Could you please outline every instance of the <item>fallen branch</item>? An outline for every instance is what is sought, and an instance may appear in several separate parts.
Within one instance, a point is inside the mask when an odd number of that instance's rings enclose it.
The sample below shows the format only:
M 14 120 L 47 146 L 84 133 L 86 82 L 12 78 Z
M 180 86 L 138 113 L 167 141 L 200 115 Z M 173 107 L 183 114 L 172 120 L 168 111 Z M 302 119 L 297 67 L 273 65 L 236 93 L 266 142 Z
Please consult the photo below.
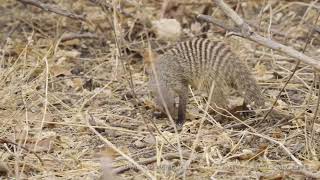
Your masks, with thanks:
M 127 17 L 131 17 L 135 18 L 135 15 L 129 13 L 125 11 L 119 7 L 116 7 L 114 8 L 112 4 L 108 3 L 107 1 L 97 0 L 88 0 L 91 2 L 99 6 L 103 9 L 106 9 L 112 11 L 115 9 L 116 11 L 122 14 Z
M 320 61 L 314 59 L 290 47 L 284 45 L 275 41 L 266 38 L 260 35 L 253 31 L 253 28 L 248 25 L 241 17 L 222 0 L 214 0 L 214 1 L 222 10 L 225 14 L 231 18 L 236 25 L 235 29 L 234 27 L 231 28 L 226 26 L 222 23 L 217 21 L 210 16 L 205 15 L 201 15 L 201 14 L 197 16 L 198 19 L 203 20 L 207 22 L 212 23 L 221 27 L 225 29 L 234 31 L 237 35 L 242 37 L 253 41 L 270 48 L 284 53 L 291 57 L 301 61 L 313 67 L 319 71 L 320 71 Z
M 132 169 L 136 169 L 138 168 L 133 165 L 124 165 L 126 166 L 121 166 L 114 169 L 113 171 L 115 174 L 119 174 L 129 170 Z M 168 153 L 162 156 L 161 155 L 161 159 L 171 160 L 172 159 L 178 159 L 180 158 L 180 154 L 178 153 Z M 147 165 L 156 162 L 158 158 L 157 156 L 153 156 L 155 157 L 148 158 L 138 162 L 137 163 L 141 165 Z M 190 153 L 188 152 L 182 152 L 184 158 L 187 158 L 187 156 L 190 156 Z
M 99 38 L 98 35 L 88 32 L 86 33 L 69 33 L 63 34 L 61 38 L 61 42 L 67 41 L 75 39 L 85 39 L 83 38 L 90 39 L 97 39 Z
M 59 15 L 65 16 L 69 18 L 75 19 L 77 20 L 86 21 L 85 17 L 86 16 L 82 15 L 75 14 L 58 6 L 53 4 L 49 4 L 43 3 L 37 0 L 16 0 L 24 4 L 28 4 L 37 7 L 46 11 L 55 13 Z
M 42 166 L 44 166 L 44 162 L 43 161 L 37 153 L 29 149 L 28 148 L 16 143 L 10 141 L 5 139 L 0 138 L 0 144 L 11 144 L 15 146 L 20 147 L 22 149 L 26 150 L 26 151 L 31 153 L 35 155 L 35 156 L 40 162 Z
M 252 135 L 257 136 L 261 138 L 263 138 L 271 142 L 279 145 L 287 154 L 288 155 L 289 155 L 292 160 L 301 167 L 303 167 L 303 166 L 302 162 L 293 155 L 288 148 L 285 147 L 283 143 L 280 142 L 275 140 L 272 138 L 268 136 L 266 136 L 262 134 L 255 133 L 246 131 L 245 133 L 247 133 Z

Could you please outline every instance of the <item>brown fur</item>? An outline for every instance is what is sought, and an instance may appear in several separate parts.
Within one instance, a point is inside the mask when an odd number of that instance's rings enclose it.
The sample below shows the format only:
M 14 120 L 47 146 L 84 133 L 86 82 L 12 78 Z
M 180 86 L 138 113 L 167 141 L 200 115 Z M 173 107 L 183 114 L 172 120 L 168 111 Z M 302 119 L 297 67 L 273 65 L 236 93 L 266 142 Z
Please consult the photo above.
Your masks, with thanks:
M 146 61 L 147 65 L 147 70 L 150 75 L 149 86 L 155 97 L 156 104 L 165 112 L 163 107 L 164 107 L 158 90 L 160 89 L 163 99 L 167 106 L 171 116 L 175 118 L 177 125 L 182 126 L 185 120 L 186 111 L 186 107 L 188 99 L 188 87 L 189 83 L 193 87 L 209 93 L 212 84 L 214 82 L 212 98 L 212 102 L 221 107 L 226 108 L 228 103 L 225 97 L 225 86 L 234 86 L 243 95 L 246 104 L 250 105 L 252 107 L 257 108 L 264 105 L 264 98 L 258 85 L 248 69 L 236 56 L 225 43 L 218 41 L 212 41 L 207 39 L 197 38 L 195 39 L 179 43 L 172 49 L 162 55 L 158 56 L 152 61 Z M 175 105 L 175 97 L 179 97 L 179 105 L 177 109 Z M 155 72 L 152 71 L 151 65 L 153 65 Z

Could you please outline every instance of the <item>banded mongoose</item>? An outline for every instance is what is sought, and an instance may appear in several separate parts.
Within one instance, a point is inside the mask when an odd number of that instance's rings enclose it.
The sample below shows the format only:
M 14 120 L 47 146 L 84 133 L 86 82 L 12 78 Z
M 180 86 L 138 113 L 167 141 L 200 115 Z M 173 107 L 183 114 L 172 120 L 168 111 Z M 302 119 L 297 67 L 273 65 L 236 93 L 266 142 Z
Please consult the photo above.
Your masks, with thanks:
M 146 63 L 146 69 L 149 76 L 149 88 L 154 95 L 156 105 L 165 113 L 164 107 L 158 90 L 161 90 L 163 99 L 166 104 L 171 115 L 175 120 L 177 126 L 182 127 L 186 117 L 186 107 L 188 99 L 189 85 L 200 90 L 204 90 L 209 94 L 212 83 L 214 83 L 211 105 L 213 102 L 218 106 L 223 108 L 227 107 L 227 102 L 225 96 L 224 89 L 225 85 L 234 87 L 243 95 L 245 103 L 254 108 L 257 108 L 264 105 L 265 101 L 260 89 L 251 73 L 248 69 L 231 50 L 224 42 L 211 40 L 202 38 L 196 38 L 194 39 L 179 43 L 165 53 L 154 58 L 154 60 Z M 175 97 L 179 97 L 178 110 L 175 104 Z M 154 71 L 152 69 L 151 63 L 153 63 Z

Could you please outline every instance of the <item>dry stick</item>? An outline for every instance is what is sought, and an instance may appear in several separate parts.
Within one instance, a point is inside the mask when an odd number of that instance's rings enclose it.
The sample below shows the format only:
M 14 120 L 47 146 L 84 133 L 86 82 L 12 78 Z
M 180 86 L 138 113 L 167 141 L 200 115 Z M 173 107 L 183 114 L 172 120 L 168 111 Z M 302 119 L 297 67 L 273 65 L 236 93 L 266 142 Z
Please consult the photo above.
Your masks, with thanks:
M 40 162 L 43 167 L 44 165 L 43 161 L 37 153 L 29 149 L 24 146 L 18 144 L 5 139 L 0 138 L 0 143 L 4 144 L 5 143 L 14 145 L 23 149 L 26 150 L 26 151 L 31 153 L 35 155 L 35 156 Z
M 88 0 L 91 2 L 95 4 L 96 4 L 102 8 L 106 10 L 112 10 L 110 11 L 114 10 L 126 16 L 127 17 L 135 17 L 135 16 L 125 11 L 119 7 L 115 7 L 108 2 L 104 0 Z
M 291 158 L 294 161 L 300 166 L 303 166 L 301 161 L 294 156 L 290 151 L 290 150 L 283 145 L 284 144 L 280 142 L 273 139 L 273 138 L 260 134 L 247 131 L 244 132 L 252 135 L 257 136 L 261 138 L 263 138 L 270 141 L 271 142 L 272 142 L 279 145 Z M 233 131 L 236 132 L 240 133 L 243 131 Z
M 75 14 L 58 6 L 53 4 L 49 4 L 43 3 L 37 0 L 16 0 L 24 4 L 28 4 L 34 6 L 35 6 L 46 11 L 56 13 L 56 14 L 64 16 L 70 18 L 83 21 L 87 21 L 86 20 L 84 15 L 81 15 Z
M 155 180 L 156 179 L 150 172 L 135 161 L 130 157 L 128 156 L 120 150 L 112 143 L 107 139 L 104 137 L 91 126 L 89 121 L 87 121 L 87 125 L 93 133 L 95 133 L 100 139 L 101 140 L 107 145 L 115 151 L 126 159 L 130 162 L 136 167 L 140 170 L 147 176 L 151 179 Z M 84 116 L 83 118 L 85 119 Z
M 4 36 L 2 44 L 1 42 L 0 45 L 1 49 L 5 49 L 4 48 L 7 42 L 7 39 L 11 37 L 12 34 L 20 27 L 21 23 L 20 21 L 12 27 L 10 29 L 8 33 Z
M 124 13 L 124 11 L 119 11 L 119 9 L 111 5 L 100 1 L 94 0 L 89 0 L 92 2 L 100 6 L 103 11 L 107 12 L 110 10 L 112 10 L 117 9 L 113 13 L 116 13 L 118 9 L 119 13 Z M 134 85 L 133 82 L 131 69 L 129 67 L 129 74 L 130 80 L 129 78 L 128 83 L 131 89 L 132 93 L 133 94 L 135 103 L 138 104 L 138 100 L 134 89 Z M 116 44 L 119 54 L 120 58 L 122 56 L 121 53 L 121 51 L 119 43 L 115 29 L 115 24 L 110 22 L 112 21 L 108 18 L 108 21 L 109 25 L 114 28 L 112 28 L 115 39 Z M 171 146 L 175 149 L 177 150 L 177 149 L 163 134 L 152 120 L 150 120 L 156 130 L 165 141 Z M 147 124 L 146 120 L 143 117 L 143 120 L 147 126 L 147 128 L 149 132 L 155 140 L 155 137 L 151 130 Z M 121 64 L 124 70 L 125 72 L 126 70 L 126 69 L 125 65 L 121 59 L 120 60 Z M 113 12 L 109 12 L 111 13 Z M 139 109 L 140 111 L 140 108 Z
M 195 149 L 198 144 L 200 137 L 200 131 L 202 130 L 203 124 L 206 118 L 208 110 L 210 106 L 210 103 L 212 99 L 212 97 L 214 86 L 216 86 L 216 84 L 214 82 L 211 84 L 210 91 L 207 103 L 206 104 L 206 108 L 205 106 L 204 112 L 205 112 L 200 121 L 200 124 L 197 133 L 196 138 L 192 144 L 191 153 L 187 162 L 185 163 L 183 171 L 183 177 L 185 180 L 186 172 L 187 168 L 189 167 L 194 157 L 193 158 L 195 150 Z
M 272 40 L 261 36 L 252 30 L 252 28 L 238 15 L 226 4 L 221 0 L 214 0 L 218 5 L 226 14 L 228 16 L 236 23 L 237 27 L 238 30 L 234 31 L 240 36 L 248 39 L 275 50 L 282 52 L 286 54 L 291 57 L 301 61 L 313 67 L 319 71 L 320 71 L 320 62 L 294 49 Z M 217 25 L 223 28 L 226 26 L 221 26 L 221 24 L 216 23 L 216 21 L 210 16 L 202 15 L 198 15 L 197 18 Z
M 183 159 L 181 145 L 179 134 L 177 129 L 176 124 L 173 119 L 171 115 L 167 105 L 164 99 L 163 94 L 159 85 L 159 81 L 154 64 L 153 62 L 156 60 L 152 59 L 150 64 L 151 66 L 152 72 L 154 76 L 157 86 L 157 90 L 159 94 L 161 102 L 170 121 L 174 129 L 178 146 L 178 151 L 180 155 L 180 160 L 182 166 Z M 150 42 L 149 44 L 148 42 L 149 57 L 154 57 L 152 56 L 151 47 Z
M 134 100 L 137 105 L 139 100 L 138 100 L 134 89 L 134 85 L 132 76 L 132 72 L 130 68 L 128 68 L 129 74 L 129 78 L 128 83 L 131 89 L 134 99 Z M 120 44 L 118 40 L 116 31 L 114 23 L 110 23 L 111 20 L 109 18 L 109 23 L 113 28 L 112 27 L 114 36 L 117 48 L 118 48 L 119 56 L 122 57 L 121 49 L 120 48 Z M 172 147 L 177 150 L 178 150 L 177 147 L 172 144 L 163 134 L 152 120 L 150 120 L 156 130 L 165 141 Z M 109 4 L 103 4 L 96 2 L 102 9 L 106 11 L 106 7 L 103 5 L 107 5 L 108 9 L 110 9 L 110 7 L 113 7 L 114 12 L 112 13 L 116 13 L 115 9 L 117 9 L 116 7 L 108 5 Z M 156 138 L 147 124 L 147 122 L 143 117 L 143 120 L 146 124 L 148 130 L 154 139 Z M 125 72 L 127 69 L 125 65 L 122 60 L 121 58 L 120 60 L 121 64 Z M 92 0 L 90 1 L 94 1 L 96 0 Z M 149 48 L 151 48 L 150 46 Z M 149 54 L 150 56 L 150 53 Z
M 116 27 L 118 23 L 117 18 L 117 11 L 112 11 L 114 12 L 110 12 L 110 14 L 113 13 L 114 21 L 113 21 L 108 18 L 107 19 L 109 24 L 112 28 L 112 30 L 114 37 L 115 43 L 117 48 L 117 52 L 118 58 L 121 57 L 123 57 L 122 56 L 119 39 L 117 33 L 121 33 L 119 30 L 118 32 Z M 116 9 L 115 7 L 115 3 L 111 4 L 113 5 L 107 4 L 106 4 L 98 0 L 89 0 L 92 2 L 99 5 L 103 11 L 108 12 L 108 9 Z M 132 91 L 133 96 L 136 98 L 135 89 L 134 91 L 134 86 L 133 82 L 131 69 L 129 67 L 129 78 L 128 83 Z M 127 72 L 127 69 L 121 58 L 120 58 L 120 62 L 124 71 Z
M 159 135 L 173 148 L 178 151 L 178 148 L 169 141 L 163 134 L 159 129 L 153 120 L 149 120 Z M 153 136 L 154 140 L 156 140 L 155 136 L 154 135 L 148 125 L 146 120 L 143 118 L 144 123 L 145 123 L 150 134 Z
M 88 32 L 86 33 L 69 33 L 63 34 L 61 38 L 61 42 L 67 41 L 75 39 L 85 39 L 83 38 L 90 39 L 98 39 L 99 37 L 99 36 L 93 33 Z
M 149 120 L 152 124 L 161 137 L 171 146 L 176 150 L 179 151 L 180 148 L 181 150 L 181 146 L 178 147 L 178 148 L 171 143 L 170 142 L 163 134 L 159 129 L 153 120 Z M 153 59 L 154 57 L 152 54 L 150 42 L 148 40 L 148 55 L 149 57 L 148 58 L 152 61 L 150 62 L 154 62 L 155 59 Z M 152 72 L 155 73 L 155 71 Z M 182 155 L 181 158 L 182 160 Z M 156 82 L 158 82 L 157 80 Z M 171 116 L 170 114 L 169 116 Z M 179 142 L 178 144 L 180 144 Z M 147 36 L 148 38 L 148 35 Z M 170 117 L 169 118 L 170 120 Z
M 244 21 L 241 17 L 226 4 L 221 0 L 214 0 L 218 5 L 225 13 L 228 16 L 234 21 L 238 28 L 241 30 L 236 32 L 241 34 L 239 35 L 243 37 L 244 37 L 263 45 L 268 47 L 272 49 L 280 51 L 290 56 L 308 64 L 312 66 L 318 70 L 320 70 L 320 63 L 313 59 L 307 56 L 302 53 L 297 51 L 290 47 L 285 46 L 279 43 L 263 37 L 255 33 L 250 26 L 246 23 Z M 261 135 L 256 133 L 249 133 L 260 137 L 261 137 L 265 138 L 280 145 L 289 155 L 297 164 L 302 165 L 301 161 L 294 157 L 290 151 L 281 143 L 274 140 L 266 136 Z M 219 25 L 220 24 L 215 23 L 211 16 L 199 15 L 198 14 L 198 18 L 206 21 L 212 23 Z M 219 26 L 223 28 L 225 27 L 223 26 Z
M 320 0 L 315 0 L 313 1 L 308 4 L 309 6 L 308 7 L 305 11 L 300 21 L 299 25 L 301 26 L 305 20 L 307 16 L 309 11 L 312 9 L 312 5 L 314 5 Z
M 237 150 L 238 148 L 240 145 L 240 144 L 244 138 L 245 136 L 245 132 L 243 132 L 239 134 L 242 134 L 241 137 L 237 143 L 237 144 L 234 145 L 231 149 L 223 158 L 223 162 L 225 162 L 232 157 L 234 156 L 231 156 L 231 153 L 235 152 L 236 148 Z
M 267 118 L 267 117 L 273 109 L 276 103 L 280 97 L 281 94 L 284 90 L 288 83 L 292 78 L 295 73 L 298 69 L 298 67 L 300 63 L 300 61 L 298 61 L 294 69 L 294 70 L 285 84 L 279 93 L 271 108 L 270 109 L 264 117 L 263 120 L 258 123 L 259 124 Z M 319 102 L 320 98 L 318 98 L 318 105 L 316 111 L 314 115 L 313 121 L 311 123 L 311 128 L 310 126 L 311 132 L 311 143 L 309 144 L 312 144 L 313 140 L 313 135 L 314 131 L 313 127 L 316 116 L 318 110 Z M 314 28 L 311 28 L 311 32 L 310 30 L 307 36 L 307 42 L 305 44 L 304 48 L 302 52 L 304 53 L 305 52 L 307 47 L 311 40 L 311 36 L 312 36 L 314 32 Z M 320 15 L 320 13 L 318 13 L 318 16 L 315 21 L 313 26 L 316 26 L 317 23 Z M 305 16 L 308 11 L 308 9 L 304 15 L 305 18 Z M 300 25 L 301 25 L 303 20 L 302 18 Z M 317 0 L 313 2 L 317 2 L 319 0 Z M 311 5 L 309 8 L 310 9 Z M 305 127 L 307 127 L 306 125 Z M 320 93 L 320 90 L 319 91 Z M 307 123 L 306 124 L 307 126 Z
M 44 106 L 42 118 L 40 125 L 40 126 L 37 139 L 34 146 L 34 149 L 35 151 L 39 142 L 43 132 L 44 122 L 45 121 L 48 108 L 48 86 L 49 72 L 49 68 L 48 57 L 51 52 L 52 52 L 53 46 L 50 46 L 49 50 L 47 52 L 43 58 L 43 59 L 45 62 L 45 86 L 44 103 L 43 107 Z
M 198 18 L 217 25 L 228 30 L 236 31 L 242 37 L 247 38 L 254 41 L 273 49 L 278 50 L 285 53 L 290 56 L 298 59 L 299 60 L 296 65 L 293 72 L 286 83 L 285 84 L 278 95 L 270 110 L 267 112 L 262 121 L 258 122 L 258 124 L 265 120 L 273 109 L 274 106 L 285 88 L 297 70 L 300 63 L 300 61 L 302 61 L 308 64 L 313 65 L 316 69 L 320 70 L 320 62 L 317 62 L 311 58 L 289 47 L 283 45 L 279 43 L 263 37 L 255 33 L 249 25 L 238 15 L 226 4 L 221 0 L 215 0 L 215 1 L 224 12 L 235 22 L 238 27 L 240 27 L 240 30 L 233 27 L 227 27 L 222 23 L 215 20 L 210 16 L 202 15 L 198 15 Z M 306 48 L 311 36 L 313 32 L 313 29 L 309 34 L 307 43 L 305 45 L 303 52 L 304 52 Z M 317 22 L 319 17 L 319 15 L 316 21 Z
M 293 71 L 290 75 L 288 79 L 285 83 L 283 87 L 281 89 L 277 96 L 275 101 L 273 103 L 271 107 L 265 115 L 263 119 L 258 122 L 255 126 L 257 126 L 263 122 L 265 121 L 268 116 L 273 110 L 278 101 L 279 100 L 282 93 L 294 75 L 296 71 L 297 71 L 299 67 L 300 61 L 298 61 L 295 66 L 295 67 Z
M 263 119 L 259 122 L 256 124 L 258 125 L 266 119 L 273 109 L 275 105 L 279 99 L 282 93 L 287 85 L 294 75 L 298 69 L 300 62 L 299 60 L 296 64 L 296 65 L 288 80 L 287 80 L 285 84 L 280 91 L 276 98 L 276 99 L 270 109 L 266 114 Z M 307 36 L 307 40 L 304 47 L 302 52 L 304 53 L 305 52 L 307 47 L 311 40 L 311 36 L 312 36 L 314 32 L 313 28 L 308 34 Z M 318 13 L 318 15 L 314 23 L 314 25 L 316 25 L 320 16 L 320 13 Z M 311 125 L 311 132 L 313 132 L 313 125 Z M 308 148 L 309 148 L 308 141 L 307 137 L 306 139 L 307 143 Z M 306 128 L 307 126 L 307 122 L 305 127 Z
M 89 0 L 97 4 L 101 7 L 101 9 L 107 12 L 111 9 L 113 10 L 113 13 L 116 13 L 118 9 L 115 7 L 109 4 L 101 3 L 103 2 L 98 2 L 94 0 Z M 135 92 L 134 87 L 131 69 L 129 67 L 129 78 L 128 83 L 131 89 L 132 93 L 133 94 L 135 103 L 138 104 L 138 100 Z M 122 57 L 121 49 L 120 48 L 120 44 L 118 40 L 116 31 L 114 23 L 110 23 L 111 20 L 109 18 L 108 21 L 112 28 L 115 39 L 116 44 L 119 54 L 120 57 Z M 172 144 L 163 134 L 152 120 L 150 120 L 156 130 L 165 141 L 172 147 L 177 150 L 178 150 L 177 147 Z M 155 140 L 155 137 L 151 130 L 147 124 L 147 122 L 143 117 L 143 120 L 146 124 L 149 132 Z M 120 62 L 125 72 L 127 69 L 125 65 L 122 60 L 121 58 L 120 61 Z M 123 11 L 120 12 L 123 13 Z M 110 13 L 112 13 L 111 11 Z
M 137 169 L 135 168 L 137 167 L 128 165 L 126 166 L 121 166 L 117 168 L 116 168 L 112 171 L 116 174 L 119 174 L 125 171 L 132 169 Z M 168 160 L 179 158 L 179 153 L 168 153 L 164 155 L 160 158 Z M 157 157 L 156 156 L 154 157 L 148 158 L 138 162 L 139 164 L 146 165 L 150 164 L 156 161 L 157 161 Z M 188 152 L 182 152 L 184 158 L 185 157 L 190 155 L 190 153 Z
M 199 102 L 196 98 L 194 93 L 191 87 L 189 85 L 189 89 L 191 93 L 192 97 L 196 104 L 199 110 L 200 110 L 207 114 L 207 115 L 210 119 L 211 120 L 215 123 L 216 126 L 218 126 L 218 128 L 223 129 L 223 128 L 212 116 L 201 107 Z M 220 112 L 216 111 L 214 112 L 218 113 Z M 213 109 L 214 110 L 211 106 L 210 109 Z M 220 113 L 220 115 L 224 115 L 222 114 Z M 227 117 L 226 115 L 225 117 Z

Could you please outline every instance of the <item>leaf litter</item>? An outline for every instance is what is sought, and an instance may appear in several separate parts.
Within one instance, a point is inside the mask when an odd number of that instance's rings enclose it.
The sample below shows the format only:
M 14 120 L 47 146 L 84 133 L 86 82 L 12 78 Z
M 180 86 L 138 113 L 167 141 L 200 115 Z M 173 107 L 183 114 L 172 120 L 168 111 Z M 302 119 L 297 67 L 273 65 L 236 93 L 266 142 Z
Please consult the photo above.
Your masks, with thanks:
M 219 9 L 210 1 L 205 0 L 197 1 L 115 1 L 102 8 L 97 1 L 78 0 L 74 1 L 45 1 L 79 14 L 86 14 L 88 22 L 80 21 L 44 11 L 38 8 L 15 1 L 5 1 L 1 4 L 0 31 L 1 48 L 0 55 L 0 143 L 0 178 L 57 179 L 147 179 L 146 172 L 150 172 L 159 179 L 181 179 L 184 172 L 186 179 L 290 179 L 319 178 L 320 165 L 319 160 L 320 145 L 317 140 L 320 136 L 319 114 L 315 115 L 319 96 L 319 77 L 311 67 L 301 64 L 298 70 L 275 105 L 276 109 L 295 117 L 289 120 L 267 120 L 255 128 L 258 132 L 251 133 L 237 118 L 246 123 L 254 126 L 255 118 L 260 119 L 261 115 L 249 119 L 243 116 L 216 118 L 211 112 L 206 118 L 205 124 L 199 132 L 200 136 L 191 164 L 186 171 L 182 167 L 188 159 L 200 125 L 199 120 L 204 116 L 205 99 L 200 92 L 195 92 L 188 105 L 188 119 L 180 135 L 183 160 L 179 159 L 177 139 L 167 118 L 158 118 L 154 116 L 155 107 L 147 87 L 147 77 L 144 70 L 143 60 L 145 49 L 150 46 L 154 52 L 161 53 L 180 40 L 188 39 L 196 36 L 227 41 L 240 58 L 250 67 L 267 97 L 270 107 L 294 68 L 295 62 L 287 56 L 238 37 L 225 35 L 225 30 L 196 20 L 195 14 L 200 13 L 210 15 L 230 23 Z M 283 1 L 263 1 L 250 0 L 241 2 L 225 1 L 254 26 L 259 33 L 299 50 L 303 49 L 311 27 L 319 27 L 319 23 L 313 24 L 318 12 L 308 5 L 319 6 L 319 3 L 307 0 L 299 2 Z M 145 168 L 145 172 L 138 170 L 122 156 L 109 147 L 90 130 L 88 123 L 123 152 Z M 305 53 L 315 58 L 319 57 L 320 39 L 316 29 Z M 281 143 L 297 158 L 302 161 L 303 167 L 298 166 L 279 145 L 254 133 L 261 134 Z M 243 100 L 236 94 L 231 94 L 230 101 L 232 107 L 240 107 Z M 309 127 L 314 118 L 313 135 Z

